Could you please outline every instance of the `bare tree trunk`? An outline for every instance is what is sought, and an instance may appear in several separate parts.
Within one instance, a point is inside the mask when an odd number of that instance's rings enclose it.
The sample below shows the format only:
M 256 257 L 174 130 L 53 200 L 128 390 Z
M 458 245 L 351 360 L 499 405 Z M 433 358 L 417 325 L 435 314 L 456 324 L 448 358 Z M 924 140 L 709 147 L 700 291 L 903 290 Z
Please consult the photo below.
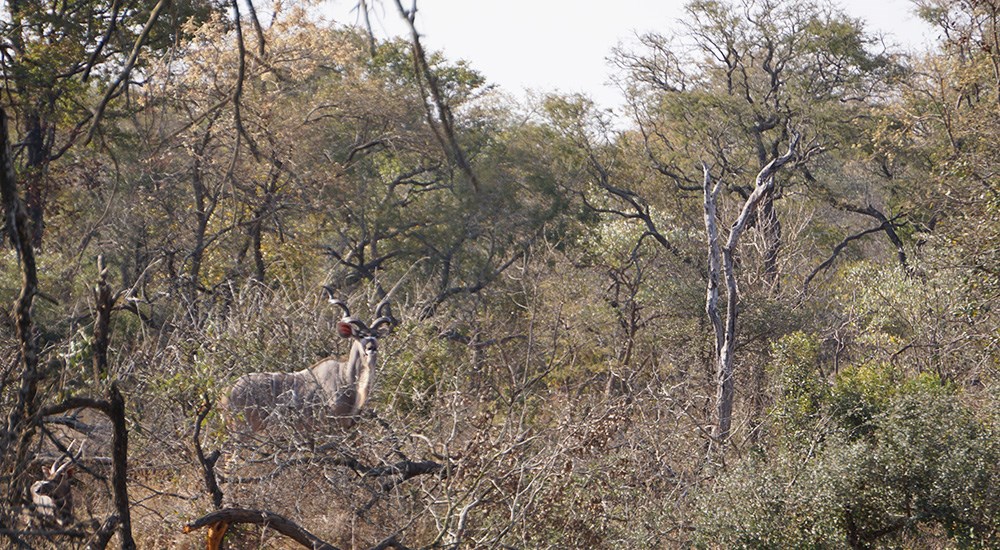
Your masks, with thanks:
M 712 324 L 715 338 L 714 358 L 717 360 L 721 352 L 725 335 L 718 306 L 719 295 L 720 259 L 719 238 L 717 224 L 717 200 L 721 185 L 717 183 L 713 188 L 708 164 L 703 163 L 704 181 L 704 196 L 705 222 L 709 251 L 709 268 L 706 295 L 706 313 Z
M 94 328 L 93 372 L 95 385 L 99 383 L 102 376 L 106 374 L 108 361 L 107 352 L 109 341 L 110 314 L 113 303 L 110 287 L 107 282 L 107 269 L 104 263 L 103 256 L 98 256 L 98 282 L 94 289 L 95 301 L 97 312 Z
M 136 548 L 131 529 L 131 520 L 127 484 L 128 434 L 125 413 L 125 402 L 116 382 L 112 382 L 105 412 L 111 421 L 113 426 L 112 441 L 112 478 L 113 500 L 118 518 L 118 531 L 122 550 L 132 550 Z M 94 346 L 95 371 L 106 374 L 109 370 L 107 353 L 110 341 L 110 314 L 117 296 L 112 296 L 110 288 L 106 281 L 107 271 L 102 257 L 98 257 L 99 280 L 96 293 L 97 318 L 95 323 Z
M 799 138 L 798 133 L 794 133 L 787 152 L 769 163 L 757 175 L 754 191 L 748 197 L 731 229 L 725 245 L 720 248 L 718 242 L 716 201 L 719 186 L 712 187 L 708 167 L 703 164 L 705 176 L 704 186 L 706 231 L 708 236 L 710 272 L 706 297 L 706 310 L 715 331 L 717 350 L 716 391 L 716 424 L 714 437 L 723 443 L 730 435 L 735 394 L 734 365 L 735 342 L 737 337 L 737 320 L 739 311 L 739 292 L 736 278 L 734 257 L 739 240 L 761 203 L 773 190 L 775 172 L 795 156 Z M 718 260 L 720 253 L 726 288 L 726 319 L 723 327 L 718 309 Z
M 127 487 L 127 471 L 128 437 L 125 415 L 125 407 L 124 400 L 116 384 L 112 383 L 109 395 L 109 405 L 107 413 L 113 423 L 112 450 L 113 466 L 112 479 L 114 504 L 119 518 L 119 525 L 118 529 L 122 550 L 133 550 L 137 547 L 132 536 L 129 502 Z
M 251 250 L 253 254 L 254 266 L 254 271 L 252 279 L 260 283 L 264 283 L 266 272 L 266 268 L 263 256 L 262 245 L 262 221 L 256 221 L 250 228 Z
M 767 193 L 761 203 L 757 217 L 758 225 L 765 239 L 765 246 L 763 262 L 764 274 L 764 280 L 768 287 L 768 291 L 772 296 L 777 294 L 780 290 L 780 274 L 778 266 L 778 258 L 782 242 L 782 227 L 775 209 L 773 191 Z
M 45 144 L 44 130 L 41 116 L 36 113 L 30 113 L 25 117 L 26 131 L 24 142 L 26 154 L 25 179 L 25 193 L 24 202 L 31 224 L 31 245 L 36 248 L 41 247 L 44 229 L 44 204 L 46 200 L 44 189 L 43 167 L 48 154 Z
M 714 435 L 721 441 L 728 439 L 731 427 L 732 410 L 735 395 L 733 354 L 735 350 L 735 345 L 739 297 L 734 265 L 734 251 L 739 235 L 734 239 L 735 225 L 726 246 L 722 248 L 723 267 L 727 290 L 726 314 L 723 343 L 718 356 L 717 373 L 716 412 L 716 430 Z

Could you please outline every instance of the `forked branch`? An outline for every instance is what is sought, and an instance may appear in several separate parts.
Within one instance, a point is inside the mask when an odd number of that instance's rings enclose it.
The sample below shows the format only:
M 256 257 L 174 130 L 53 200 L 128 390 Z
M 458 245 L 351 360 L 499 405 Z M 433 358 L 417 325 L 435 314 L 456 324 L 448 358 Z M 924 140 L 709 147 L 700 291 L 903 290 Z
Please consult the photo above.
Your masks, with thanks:
M 898 215 L 888 218 L 880 211 L 872 205 L 868 205 L 864 208 L 847 204 L 839 204 L 838 206 L 847 211 L 871 217 L 877 221 L 879 225 L 848 236 L 835 246 L 829 257 L 815 268 L 805 279 L 802 286 L 803 295 L 807 292 L 810 284 L 817 275 L 831 266 L 842 251 L 852 242 L 874 233 L 884 232 L 896 250 L 897 258 L 904 273 L 910 275 L 913 271 L 909 265 L 903 243 L 895 229 L 901 225 L 897 222 L 903 215 Z

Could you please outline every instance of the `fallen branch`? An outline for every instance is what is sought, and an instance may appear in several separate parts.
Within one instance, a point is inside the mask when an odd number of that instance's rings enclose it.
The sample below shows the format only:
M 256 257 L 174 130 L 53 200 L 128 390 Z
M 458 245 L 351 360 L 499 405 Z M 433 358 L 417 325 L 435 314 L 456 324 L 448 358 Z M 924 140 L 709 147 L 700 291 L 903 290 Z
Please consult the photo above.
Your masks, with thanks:
M 416 462 L 407 460 L 398 462 L 392 465 L 370 468 L 366 471 L 360 472 L 363 477 L 379 477 L 400 475 L 403 480 L 409 479 L 418 475 L 439 473 L 443 471 L 447 473 L 442 464 L 431 461 L 426 461 Z
M 60 416 L 56 417 L 50 417 L 43 420 L 44 424 L 54 424 L 64 426 L 84 435 L 91 435 L 96 429 L 96 427 L 81 421 L 74 416 Z
M 362 478 L 378 478 L 395 476 L 393 480 L 382 483 L 383 490 L 388 490 L 405 481 L 418 475 L 437 474 L 444 478 L 448 476 L 451 466 L 431 461 L 416 461 L 404 460 L 391 465 L 369 467 L 363 464 L 355 458 L 341 451 L 337 451 L 341 456 L 313 456 L 299 457 L 280 462 L 271 472 L 263 476 L 249 477 L 222 477 L 221 482 L 229 484 L 237 484 L 258 483 L 275 479 L 284 471 L 295 466 L 312 465 L 326 465 L 346 467 Z M 335 449 L 331 446 L 323 446 L 316 450 L 321 451 Z
M 78 529 L 36 529 L 18 530 L 14 529 L 0 528 L 0 535 L 18 537 L 22 535 L 36 537 L 43 537 L 50 540 L 54 537 L 58 536 L 62 537 L 83 538 L 88 536 L 88 532 Z
M 208 550 L 217 550 L 221 542 L 222 536 L 229 525 L 242 523 L 247 524 L 259 525 L 272 529 L 297 542 L 304 547 L 314 550 L 341 550 L 338 548 L 320 539 L 296 523 L 282 516 L 269 511 L 235 508 L 227 508 L 210 513 L 187 524 L 183 528 L 183 533 L 188 534 L 205 527 L 209 528 Z M 410 550 L 398 540 L 398 534 L 394 534 L 369 548 L 369 550 L 383 550 L 391 548 L 398 550 Z
M 339 550 L 338 548 L 320 539 L 294 522 L 282 516 L 268 511 L 234 508 L 227 508 L 210 513 L 184 526 L 183 533 L 188 534 L 204 527 L 212 527 L 222 523 L 228 525 L 241 523 L 259 525 L 272 529 L 297 542 L 304 547 L 316 550 Z

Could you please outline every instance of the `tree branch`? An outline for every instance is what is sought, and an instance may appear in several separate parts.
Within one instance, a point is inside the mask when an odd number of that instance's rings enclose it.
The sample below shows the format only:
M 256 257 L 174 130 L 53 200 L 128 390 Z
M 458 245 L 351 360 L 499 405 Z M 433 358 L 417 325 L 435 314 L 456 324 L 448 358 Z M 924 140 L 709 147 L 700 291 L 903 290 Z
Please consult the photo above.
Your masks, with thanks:
M 814 268 L 804 281 L 802 287 L 803 294 L 806 293 L 811 282 L 820 272 L 830 267 L 837 257 L 850 242 L 860 239 L 868 235 L 882 230 L 881 226 L 865 230 L 861 232 L 845 237 L 833 250 L 830 257 Z
M 228 524 L 241 523 L 259 525 L 270 528 L 293 540 L 306 548 L 314 550 L 339 550 L 338 548 L 320 539 L 296 523 L 280 515 L 267 511 L 236 508 L 227 508 L 210 513 L 187 524 L 183 528 L 183 533 L 189 534 L 201 528 L 221 523 Z
M 254 5 L 252 0 L 246 0 L 249 17 L 253 25 L 256 36 L 258 41 L 257 46 L 257 54 L 260 58 L 264 58 L 266 45 L 264 33 Z
M 437 111 L 440 130 L 431 111 L 431 106 L 424 101 L 427 114 L 427 120 L 443 149 L 452 158 L 469 180 L 474 190 L 479 192 L 479 181 L 468 162 L 462 149 L 459 145 L 454 130 L 454 122 L 452 112 L 441 94 L 436 77 L 433 73 L 427 61 L 426 55 L 419 38 L 419 34 L 415 26 L 416 3 L 411 11 L 404 9 L 400 0 L 394 0 L 400 15 L 406 22 L 410 30 L 411 36 L 415 70 L 419 81 L 426 81 L 433 104 Z
M 871 217 L 880 223 L 879 229 L 885 232 L 891 243 L 895 246 L 897 253 L 897 258 L 904 272 L 910 274 L 911 270 L 907 262 L 907 258 L 903 243 L 895 230 L 896 225 L 894 222 L 902 216 L 895 216 L 889 220 L 883 213 L 870 204 L 863 208 L 850 205 L 843 205 L 843 209 L 853 212 Z
M 211 402 L 206 392 L 203 398 L 203 404 L 199 411 L 195 424 L 195 429 L 193 437 L 196 454 L 199 463 L 202 467 L 206 487 L 212 498 L 213 505 L 217 510 L 221 508 L 224 496 L 219 486 L 214 467 L 221 455 L 217 449 L 207 457 L 204 454 L 200 439 L 202 426 L 205 419 L 211 410 Z
M 95 108 L 93 118 L 84 145 L 89 144 L 95 134 L 104 112 L 110 100 L 118 95 L 120 86 L 128 86 L 126 82 L 137 60 L 142 47 L 147 39 L 157 18 L 163 9 L 170 2 L 167 0 L 159 0 L 153 9 L 143 29 L 137 37 L 132 50 L 123 69 L 115 80 L 107 89 L 104 96 Z
M 107 44 L 115 30 L 118 17 L 121 7 L 121 0 L 114 0 L 111 9 L 111 14 L 107 28 L 88 60 L 81 76 L 82 82 L 87 82 L 91 71 L 96 64 L 104 48 Z

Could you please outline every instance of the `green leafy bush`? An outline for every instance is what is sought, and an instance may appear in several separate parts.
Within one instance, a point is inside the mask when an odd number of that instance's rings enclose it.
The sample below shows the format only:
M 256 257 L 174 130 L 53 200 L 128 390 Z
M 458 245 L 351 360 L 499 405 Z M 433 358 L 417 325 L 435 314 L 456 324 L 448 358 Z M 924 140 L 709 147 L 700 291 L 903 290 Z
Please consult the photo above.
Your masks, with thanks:
M 1000 446 L 992 421 L 979 418 L 955 388 L 928 374 L 899 378 L 886 366 L 859 366 L 841 373 L 823 405 L 822 414 L 813 425 L 809 446 L 784 447 L 747 458 L 720 478 L 716 485 L 698 498 L 699 514 L 696 539 L 701 545 L 750 548 L 907 547 L 917 540 L 971 547 L 993 547 L 1000 542 Z

